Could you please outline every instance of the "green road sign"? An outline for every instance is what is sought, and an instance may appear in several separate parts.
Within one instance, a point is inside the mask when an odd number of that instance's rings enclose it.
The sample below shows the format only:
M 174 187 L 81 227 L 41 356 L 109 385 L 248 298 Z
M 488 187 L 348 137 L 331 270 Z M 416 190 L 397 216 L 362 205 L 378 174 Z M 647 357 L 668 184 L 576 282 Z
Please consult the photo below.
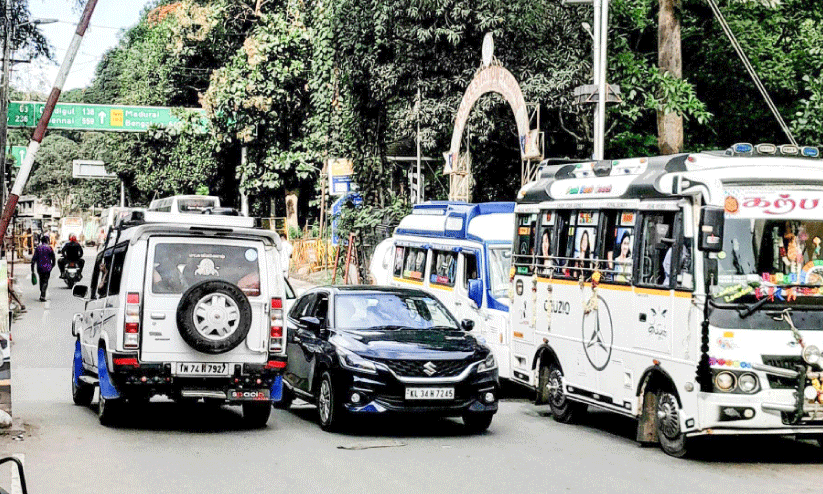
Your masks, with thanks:
M 180 122 L 179 118 L 173 114 L 171 108 L 161 107 L 142 107 L 63 103 L 58 103 L 49 122 L 49 129 L 134 132 L 144 132 L 153 126 L 166 127 Z M 35 127 L 44 110 L 45 102 L 21 102 L 13 101 L 9 103 L 8 120 L 8 127 Z M 205 125 L 205 112 L 201 109 L 175 109 L 175 113 L 180 112 L 195 112 L 200 115 Z
M 14 167 L 20 167 L 26 155 L 27 147 L 23 146 L 6 146 L 6 154 L 13 156 L 14 160 Z

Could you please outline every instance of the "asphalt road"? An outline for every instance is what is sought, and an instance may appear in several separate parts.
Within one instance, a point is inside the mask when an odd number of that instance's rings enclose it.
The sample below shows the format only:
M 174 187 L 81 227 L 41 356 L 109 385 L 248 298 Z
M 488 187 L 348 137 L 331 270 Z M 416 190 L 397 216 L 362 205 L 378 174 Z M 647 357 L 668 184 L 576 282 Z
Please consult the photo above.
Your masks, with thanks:
M 71 316 L 83 306 L 58 279 L 50 291 L 48 304 L 39 303 L 32 285 L 20 282 L 29 312 L 13 326 L 12 376 L 14 416 L 26 423 L 27 431 L 19 441 L 0 436 L 2 453 L 24 453 L 30 492 L 38 494 L 74 492 L 176 493 L 321 492 L 349 493 L 370 492 L 412 493 L 517 492 L 689 493 L 722 492 L 820 492 L 819 464 L 823 462 L 823 450 L 815 444 L 780 438 L 708 438 L 696 460 L 674 460 L 655 448 L 640 448 L 633 440 L 634 422 L 601 412 L 590 413 L 583 424 L 572 426 L 552 422 L 546 407 L 537 407 L 511 389 L 489 431 L 479 437 L 465 434 L 460 420 L 374 419 L 359 422 L 343 434 L 324 434 L 315 423 L 316 408 L 299 404 L 290 411 L 274 411 L 266 430 L 246 430 L 238 408 L 183 407 L 161 400 L 129 414 L 123 426 L 113 429 L 100 426 L 94 409 L 74 406 L 70 394 L 70 369 L 73 341 L 70 331 Z M 7 473 L 2 473 L 0 487 L 9 489 Z

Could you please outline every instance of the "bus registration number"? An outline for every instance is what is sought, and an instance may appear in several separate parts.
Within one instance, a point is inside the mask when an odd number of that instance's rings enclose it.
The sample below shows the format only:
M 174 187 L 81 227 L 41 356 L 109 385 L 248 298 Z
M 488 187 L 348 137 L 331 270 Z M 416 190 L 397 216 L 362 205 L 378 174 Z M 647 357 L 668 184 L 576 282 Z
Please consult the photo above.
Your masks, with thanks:
M 405 388 L 405 400 L 450 400 L 454 399 L 454 388 Z

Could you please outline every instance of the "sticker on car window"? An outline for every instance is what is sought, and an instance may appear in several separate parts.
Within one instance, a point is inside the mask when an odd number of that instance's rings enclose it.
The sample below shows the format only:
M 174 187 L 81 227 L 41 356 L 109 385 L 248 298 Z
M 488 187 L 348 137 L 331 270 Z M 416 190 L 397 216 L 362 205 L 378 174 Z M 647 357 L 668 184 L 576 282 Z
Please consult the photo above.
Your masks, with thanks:
M 258 256 L 257 250 L 255 249 L 250 248 L 245 251 L 245 259 L 250 262 L 254 262 L 257 260 Z
M 202 259 L 194 273 L 195 276 L 218 276 L 219 274 L 218 269 L 215 265 L 214 261 L 210 259 Z

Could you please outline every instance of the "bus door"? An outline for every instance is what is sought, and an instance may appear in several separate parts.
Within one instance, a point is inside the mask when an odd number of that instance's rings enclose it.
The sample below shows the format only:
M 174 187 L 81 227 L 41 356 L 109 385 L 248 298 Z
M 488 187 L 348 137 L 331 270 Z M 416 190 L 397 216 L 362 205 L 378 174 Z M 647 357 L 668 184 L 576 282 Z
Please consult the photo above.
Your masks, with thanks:
M 489 344 L 499 344 L 499 334 L 489 334 L 483 310 L 483 301 L 479 307 L 469 298 L 469 280 L 476 279 L 483 283 L 484 295 L 486 287 L 481 272 L 479 264 L 481 256 L 479 250 L 465 249 L 459 254 L 458 273 L 454 292 L 455 316 L 459 321 L 470 319 L 475 322 L 474 333 L 484 337 Z
M 533 279 L 538 216 L 536 207 L 531 211 L 518 212 L 516 216 L 516 228 L 513 246 L 513 254 L 512 262 L 514 270 L 514 276 L 512 282 L 513 299 L 509 314 L 511 329 L 511 361 L 512 377 L 519 381 L 531 384 L 533 372 L 531 367 L 534 354 L 533 327 L 532 321 L 534 312 L 536 308 L 533 295 Z
M 670 356 L 672 352 L 674 323 L 674 292 L 678 279 L 678 266 L 685 263 L 682 257 L 690 250 L 682 248 L 683 239 L 682 230 L 682 213 L 674 210 L 657 211 L 644 211 L 640 213 L 640 230 L 636 241 L 635 300 L 636 313 L 633 314 L 636 324 L 634 347 L 651 352 L 662 357 Z M 649 361 L 645 367 L 641 361 L 634 368 L 640 371 L 652 363 L 650 358 L 638 357 Z

